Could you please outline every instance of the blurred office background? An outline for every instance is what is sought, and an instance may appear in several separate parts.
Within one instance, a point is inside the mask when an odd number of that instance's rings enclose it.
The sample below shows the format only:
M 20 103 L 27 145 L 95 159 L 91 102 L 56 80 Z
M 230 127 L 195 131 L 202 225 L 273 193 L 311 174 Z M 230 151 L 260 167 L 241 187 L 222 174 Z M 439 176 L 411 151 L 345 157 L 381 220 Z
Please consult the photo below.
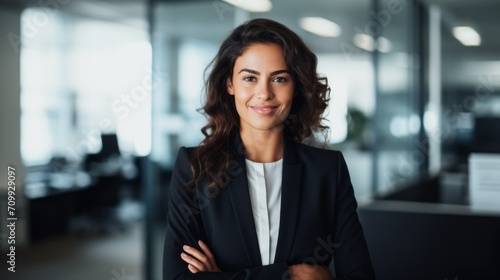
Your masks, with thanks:
M 197 0 L 186 1 L 164 0 L 52 0 L 30 1 L 0 0 L 0 164 L 0 217 L 1 279 L 160 279 L 170 174 L 179 146 L 195 146 L 203 139 L 200 129 L 207 119 L 197 111 L 201 106 L 205 70 L 223 39 L 234 27 L 247 20 L 262 17 L 277 20 L 297 32 L 318 56 L 320 74 L 327 76 L 332 90 L 327 120 L 330 127 L 328 147 L 342 150 L 347 160 L 359 205 L 359 211 L 378 277 L 384 279 L 500 279 L 500 43 L 500 2 L 493 0 L 310 0 Z M 8 166 L 15 167 L 16 273 L 7 272 L 8 232 L 4 224 L 7 220 Z

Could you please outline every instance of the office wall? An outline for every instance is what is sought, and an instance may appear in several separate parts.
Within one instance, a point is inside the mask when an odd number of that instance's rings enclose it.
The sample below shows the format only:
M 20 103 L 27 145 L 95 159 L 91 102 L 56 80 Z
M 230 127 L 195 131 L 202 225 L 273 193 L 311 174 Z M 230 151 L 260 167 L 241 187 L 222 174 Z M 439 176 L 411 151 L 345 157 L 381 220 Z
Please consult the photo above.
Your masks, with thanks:
M 26 214 L 22 184 L 23 180 L 23 169 L 20 152 L 20 64 L 19 42 L 21 30 L 20 17 L 22 12 L 21 8 L 7 7 L 0 6 L 0 191 L 1 205 L 0 216 L 3 222 L 5 213 L 7 200 L 6 196 L 7 192 L 7 182 L 8 178 L 7 169 L 9 165 L 15 168 L 15 182 L 16 186 L 15 193 L 16 203 L 15 207 L 16 211 L 15 216 L 19 219 L 16 224 L 16 244 L 23 243 L 26 239 L 22 235 L 25 231 L 26 222 L 24 218 Z
M 0 122 L 0 185 L 2 191 L 6 190 L 7 180 L 7 166 L 11 165 L 15 167 L 17 172 L 21 172 L 20 145 L 20 53 L 12 46 L 10 38 L 18 37 L 12 34 L 20 35 L 20 17 L 21 11 L 14 8 L 3 8 L 0 5 L 0 101 L 0 111 L 1 113 Z M 20 178 L 19 173 L 16 177 Z

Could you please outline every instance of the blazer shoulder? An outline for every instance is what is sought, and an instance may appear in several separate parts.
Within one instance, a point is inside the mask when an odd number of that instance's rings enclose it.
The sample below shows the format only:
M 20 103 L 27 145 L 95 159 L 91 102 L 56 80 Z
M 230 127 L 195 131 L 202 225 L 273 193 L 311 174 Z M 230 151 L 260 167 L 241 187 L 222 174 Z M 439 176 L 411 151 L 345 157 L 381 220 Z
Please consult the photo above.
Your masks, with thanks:
M 181 146 L 178 151 L 176 156 L 176 160 L 174 166 L 175 167 L 179 167 L 184 166 L 190 162 L 190 161 L 193 157 L 197 147 L 189 147 Z
M 192 179 L 191 166 L 191 160 L 194 156 L 195 151 L 197 147 L 188 147 L 182 146 L 178 150 L 172 173 L 172 178 L 171 182 L 177 182 L 177 185 L 181 185 L 187 183 Z
M 196 146 L 189 147 L 183 146 L 181 146 L 178 151 L 178 156 L 180 156 L 180 155 L 192 157 L 194 154 L 194 153 L 198 147 Z
M 299 153 L 300 154 L 304 156 L 311 157 L 315 158 L 319 160 L 326 160 L 338 162 L 340 159 L 344 159 L 342 154 L 339 150 L 324 148 L 316 147 L 301 143 L 297 143 L 296 146 Z

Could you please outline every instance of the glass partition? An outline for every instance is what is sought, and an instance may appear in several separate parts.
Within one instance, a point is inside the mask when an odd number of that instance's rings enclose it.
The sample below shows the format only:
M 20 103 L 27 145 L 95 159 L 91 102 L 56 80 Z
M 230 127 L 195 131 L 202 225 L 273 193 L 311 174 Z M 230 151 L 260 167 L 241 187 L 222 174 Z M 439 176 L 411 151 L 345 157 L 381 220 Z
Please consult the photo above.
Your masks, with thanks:
M 480 4 L 473 1 L 467 1 L 461 4 L 451 3 L 446 5 L 436 2 L 434 7 L 440 11 L 441 44 L 440 49 L 442 56 L 442 93 L 441 124 L 443 129 L 442 150 L 444 169 L 466 172 L 469 154 L 472 152 L 474 124 L 474 117 L 500 117 L 500 41 L 496 32 L 500 26 L 500 22 L 495 16 L 495 11 L 500 8 L 500 2 L 486 1 Z
M 386 194 L 394 191 L 399 187 L 405 186 L 418 179 L 422 170 L 427 168 L 427 153 L 424 146 L 425 142 L 420 139 L 422 130 L 422 108 L 425 104 L 421 97 L 427 95 L 420 83 L 420 71 L 423 66 L 419 64 L 420 40 L 418 30 L 420 20 L 418 12 L 420 7 L 413 1 L 399 1 L 383 0 L 377 2 L 377 12 L 371 13 L 372 19 L 365 27 L 364 34 L 376 38 L 375 51 L 375 56 L 377 99 L 376 105 L 377 111 L 375 120 L 376 126 L 376 140 L 374 152 L 375 168 L 374 188 L 378 194 Z

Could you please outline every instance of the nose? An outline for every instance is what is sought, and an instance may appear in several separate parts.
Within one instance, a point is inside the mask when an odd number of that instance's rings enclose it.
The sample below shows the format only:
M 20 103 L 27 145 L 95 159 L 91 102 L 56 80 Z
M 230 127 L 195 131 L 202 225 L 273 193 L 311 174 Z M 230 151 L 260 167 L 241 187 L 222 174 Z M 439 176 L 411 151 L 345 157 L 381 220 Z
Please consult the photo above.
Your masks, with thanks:
M 257 88 L 255 89 L 257 90 L 256 93 L 258 99 L 263 100 L 268 100 L 272 99 L 274 95 L 271 87 L 270 82 L 266 81 L 262 79 L 259 83 Z

